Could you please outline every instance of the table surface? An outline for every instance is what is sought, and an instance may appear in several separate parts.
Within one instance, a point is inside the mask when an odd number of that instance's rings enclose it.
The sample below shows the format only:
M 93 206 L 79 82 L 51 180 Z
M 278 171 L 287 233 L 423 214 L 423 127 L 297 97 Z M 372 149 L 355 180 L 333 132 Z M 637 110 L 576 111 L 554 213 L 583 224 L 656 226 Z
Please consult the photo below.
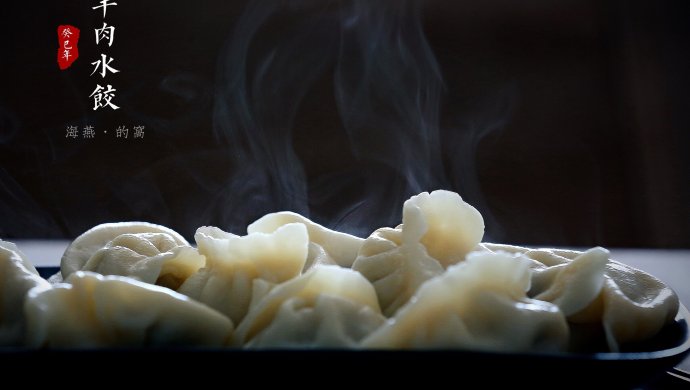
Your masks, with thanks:
M 686 307 L 690 307 L 690 285 L 689 281 L 690 273 L 690 249 L 677 250 L 609 248 L 611 252 L 611 258 L 647 272 L 653 275 L 664 282 L 675 290 L 679 296 L 681 301 Z M 69 243 L 65 240 L 14 240 L 18 247 L 37 267 L 48 266 L 58 266 L 62 254 Z M 690 357 L 677 367 L 690 372 Z

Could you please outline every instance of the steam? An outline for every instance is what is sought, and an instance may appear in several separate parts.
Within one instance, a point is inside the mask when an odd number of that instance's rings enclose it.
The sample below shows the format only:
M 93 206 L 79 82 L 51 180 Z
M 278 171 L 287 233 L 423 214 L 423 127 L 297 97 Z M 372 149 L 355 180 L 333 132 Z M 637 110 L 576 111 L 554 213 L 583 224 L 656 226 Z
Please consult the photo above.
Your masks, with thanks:
M 214 118 L 218 140 L 226 141 L 234 163 L 234 176 L 228 186 L 229 199 L 224 214 L 231 216 L 224 222 L 234 230 L 242 229 L 253 218 L 270 211 L 285 209 L 308 215 L 308 197 L 305 171 L 293 148 L 292 135 L 293 122 L 300 102 L 319 74 L 325 71 L 330 62 L 337 43 L 337 34 L 329 25 L 334 15 L 327 12 L 315 18 L 303 17 L 301 23 L 287 23 L 285 34 L 267 47 L 259 47 L 253 63 L 250 57 L 251 43 L 269 20 L 283 10 L 283 4 L 278 2 L 251 2 L 238 24 L 225 56 L 221 60 Z M 288 2 L 287 5 L 297 5 L 304 2 Z
M 50 160 L 38 159 L 40 189 L 51 189 L 45 196 L 33 195 L 37 190 L 12 178 L 15 173 L 0 168 L 0 217 L 13 224 L 0 232 L 2 236 L 74 237 L 97 223 L 126 219 L 151 221 L 175 228 L 190 239 L 197 226 L 214 225 L 242 234 L 248 224 L 266 213 L 283 210 L 296 211 L 324 225 L 364 237 L 380 226 L 394 226 L 400 223 L 401 204 L 412 195 L 441 188 L 455 190 L 482 212 L 490 230 L 498 226 L 483 199 L 475 162 L 478 143 L 502 126 L 508 110 L 499 98 L 498 109 L 482 117 L 468 117 L 463 113 L 440 126 L 445 89 L 440 67 L 425 36 L 419 0 L 304 0 L 268 1 L 251 0 L 246 7 L 219 56 L 215 83 L 200 75 L 178 70 L 159 79 L 152 74 L 139 84 L 126 87 L 118 98 L 127 123 L 145 125 L 147 137 L 142 142 L 117 144 L 117 148 L 136 147 L 143 153 L 154 148 L 158 157 L 135 169 L 128 165 L 101 175 L 99 166 L 81 165 L 79 170 L 72 170 L 75 160 L 92 158 L 86 142 L 72 142 L 69 147 L 52 146 L 53 129 L 45 130 L 51 151 Z M 20 126 L 17 119 L 0 107 L 0 146 L 14 139 Z M 83 117 L 58 126 L 102 125 L 86 105 Z M 160 89 L 161 99 L 151 104 L 137 100 L 140 90 Z M 214 144 L 196 134 L 208 128 L 208 111 L 213 105 Z M 94 165 L 118 164 L 120 154 L 109 148 Z M 72 184 L 83 180 L 92 190 L 75 191 Z
M 451 140 L 467 146 L 442 148 L 439 115 L 444 86 L 440 68 L 423 32 L 419 2 L 398 0 L 323 2 L 295 0 L 284 2 L 249 2 L 219 63 L 214 115 L 216 139 L 224 142 L 232 155 L 235 174 L 227 184 L 226 227 L 240 231 L 250 221 L 265 213 L 280 210 L 297 211 L 331 227 L 362 235 L 379 226 L 394 226 L 399 223 L 401 204 L 410 196 L 419 192 L 463 184 L 447 178 L 446 173 L 467 174 L 444 166 L 443 151 L 453 154 L 451 165 L 468 161 L 456 155 L 464 153 L 473 158 L 472 148 L 476 147 L 477 137 Z M 329 83 L 337 115 L 328 125 L 345 133 L 342 148 L 348 151 L 353 162 L 330 171 L 308 176 L 293 143 L 296 131 L 295 120 L 305 96 L 324 80 Z
M 487 204 L 485 195 L 482 191 L 480 183 L 477 151 L 481 142 L 491 135 L 497 135 L 507 124 L 507 120 L 511 117 L 517 88 L 514 84 L 487 94 L 477 105 L 471 113 L 462 113 L 461 117 L 453 118 L 456 126 L 446 129 L 444 133 L 445 142 L 442 148 L 446 159 L 447 171 L 451 187 L 460 193 L 481 211 L 487 230 L 484 241 L 503 241 L 506 235 L 500 223 L 491 211 L 491 207 Z
M 341 19 L 340 44 L 334 80 L 338 107 L 356 159 L 367 164 L 379 164 L 382 168 L 371 173 L 375 176 L 368 178 L 367 190 L 358 204 L 356 213 L 351 212 L 339 221 L 347 226 L 358 225 L 359 220 L 371 215 L 382 225 L 395 225 L 399 219 L 399 212 L 403 200 L 418 192 L 446 187 L 441 160 L 438 115 L 442 82 L 439 67 L 423 34 L 418 3 L 385 1 L 381 2 L 354 1 L 344 10 Z

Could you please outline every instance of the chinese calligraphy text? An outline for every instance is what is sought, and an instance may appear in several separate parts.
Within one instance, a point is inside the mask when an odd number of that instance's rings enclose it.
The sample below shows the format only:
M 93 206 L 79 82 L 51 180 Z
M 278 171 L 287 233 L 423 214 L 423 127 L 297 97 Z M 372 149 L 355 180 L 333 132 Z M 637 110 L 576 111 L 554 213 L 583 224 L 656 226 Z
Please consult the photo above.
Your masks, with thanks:
M 93 111 L 97 110 L 101 108 L 109 108 L 116 110 L 120 108 L 113 101 L 117 89 L 113 87 L 108 83 L 106 88 L 97 83 L 96 87 L 89 97 L 93 99 Z M 115 59 L 101 52 L 100 58 L 90 64 L 94 66 L 91 76 L 97 73 L 104 79 L 109 72 L 114 74 L 120 71 L 111 65 Z M 108 47 L 112 46 L 115 36 L 115 26 L 110 25 L 104 20 L 101 28 L 94 28 L 96 46 L 100 46 L 101 42 L 107 43 Z M 105 19 L 108 6 L 116 6 L 117 2 L 111 2 L 107 0 L 100 0 L 98 5 L 91 8 L 94 10 L 98 10 L 102 8 L 103 14 L 103 19 Z
M 74 26 L 68 25 L 60 25 L 57 29 L 59 47 L 57 51 L 57 60 L 59 68 L 62 70 L 69 68 L 79 55 L 78 46 L 78 42 L 80 35 L 80 30 Z

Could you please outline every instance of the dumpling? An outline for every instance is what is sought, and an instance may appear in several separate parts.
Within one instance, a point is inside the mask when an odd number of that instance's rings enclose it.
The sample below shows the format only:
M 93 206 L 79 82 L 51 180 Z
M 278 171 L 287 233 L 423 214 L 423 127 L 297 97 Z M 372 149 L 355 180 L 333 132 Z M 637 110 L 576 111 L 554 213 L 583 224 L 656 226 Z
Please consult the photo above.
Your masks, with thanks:
M 618 351 L 621 345 L 626 343 L 646 340 L 658 334 L 664 326 L 672 322 L 679 310 L 679 300 L 674 291 L 656 278 L 644 272 L 617 262 L 611 261 L 607 266 L 605 281 L 600 297 L 603 310 L 601 318 L 610 350 Z M 583 314 L 580 318 L 571 318 L 571 321 L 586 321 L 592 312 Z
M 185 246 L 189 246 L 189 243 L 180 235 L 176 232 L 163 226 L 144 222 L 121 222 L 119 223 L 107 223 L 96 226 L 77 237 L 68 247 L 62 256 L 60 268 L 63 279 L 65 279 L 71 274 L 82 269 L 87 262 L 98 250 L 102 248 L 110 241 L 123 234 L 152 233 L 164 233 L 170 236 L 178 245 Z
M 104 276 L 94 273 L 78 271 L 70 276 L 65 283 L 57 284 L 52 287 L 36 287 L 29 291 L 24 307 L 28 325 L 28 345 L 35 347 L 56 347 L 89 348 L 112 346 L 167 346 L 171 345 L 200 346 L 226 346 L 232 338 L 233 324 L 229 319 L 216 311 L 169 289 L 140 282 L 130 278 L 115 276 Z
M 424 283 L 414 297 L 380 328 L 363 341 L 363 346 L 374 348 L 461 348 L 512 352 L 523 351 L 555 351 L 564 350 L 568 344 L 569 331 L 565 317 L 555 304 L 528 298 L 526 294 L 530 283 L 530 261 L 518 254 L 475 252 L 470 254 L 465 262 L 452 266 L 443 274 Z
M 253 280 L 258 279 L 277 284 L 300 275 L 307 258 L 308 248 L 308 237 L 306 228 L 302 223 L 286 224 L 271 233 L 252 233 L 246 236 L 237 236 L 214 227 L 203 227 L 198 229 L 195 235 L 199 253 L 206 257 L 206 265 L 184 282 L 178 291 L 210 306 L 231 318 L 234 323 L 239 323 L 245 315 L 252 297 Z
M 445 268 L 464 259 L 467 253 L 477 246 L 483 237 L 484 227 L 483 219 L 477 210 L 462 200 L 458 194 L 450 191 L 438 190 L 430 194 L 425 192 L 413 197 L 406 201 L 403 207 L 403 224 L 394 229 L 388 228 L 379 229 L 366 239 L 352 268 L 363 274 L 375 286 L 383 313 L 387 316 L 392 316 L 401 306 L 405 304 L 423 282 L 442 273 Z
M 444 270 L 440 263 L 428 255 L 424 246 L 418 242 L 404 242 L 402 229 L 380 228 L 366 239 L 358 257 L 352 268 L 365 276 L 373 285 L 377 293 L 379 304 L 385 316 L 390 317 L 413 296 L 421 284 L 435 276 L 442 274 Z
M 48 287 L 49 283 L 39 276 L 35 268 L 16 247 L 13 243 L 0 240 L 0 346 L 17 346 L 23 344 L 25 335 L 25 321 L 23 311 L 23 303 L 28 291 L 35 287 Z
M 318 266 L 301 276 L 276 286 L 253 305 L 249 312 L 237 329 L 236 342 L 250 348 L 301 347 L 356 347 L 362 339 L 382 324 L 385 319 L 380 312 L 375 292 L 370 283 L 360 273 L 338 266 Z
M 632 267 L 610 260 L 606 266 L 603 285 L 600 292 L 588 306 L 568 318 L 571 323 L 578 324 L 596 324 L 602 326 L 609 350 L 614 351 L 619 351 L 622 345 L 647 340 L 658 334 L 662 328 L 673 321 L 679 309 L 679 299 L 675 292 L 655 277 Z
M 181 246 L 173 237 L 166 233 L 130 233 L 117 236 L 102 248 L 95 252 L 81 269 L 85 271 L 91 271 L 106 275 L 114 275 L 127 276 L 148 283 L 160 285 L 175 290 L 191 275 L 195 273 L 205 265 L 205 258 L 190 246 Z
M 280 227 L 290 223 L 301 223 L 307 228 L 310 244 L 309 256 L 307 261 L 306 268 L 320 264 L 335 264 L 345 267 L 351 267 L 357 256 L 358 252 L 363 244 L 364 239 L 340 232 L 331 230 L 316 223 L 296 213 L 284 211 L 268 214 L 259 219 L 248 226 L 247 230 L 249 234 L 258 232 L 265 233 L 271 233 Z
M 561 309 L 566 316 L 570 316 L 584 309 L 599 295 L 604 284 L 604 276 L 610 252 L 600 247 L 595 247 L 575 257 L 572 261 L 535 270 L 532 280 L 532 284 L 529 294 L 532 298 L 554 303 Z
M 585 252 L 541 248 L 537 249 L 531 249 L 504 244 L 481 243 L 478 247 L 478 251 L 487 251 L 491 253 L 504 252 L 516 254 L 522 254 L 531 261 L 532 270 L 529 297 L 554 303 L 563 311 L 566 316 L 571 316 L 588 306 L 599 294 L 603 286 L 606 266 L 608 262 L 609 253 L 606 249 L 599 247 L 593 248 Z
M 585 252 L 557 249 L 541 249 L 524 251 L 525 255 L 534 261 L 532 283 L 528 296 L 541 300 L 552 302 L 558 305 L 580 334 L 572 334 L 580 340 L 576 344 L 596 344 L 587 333 L 597 334 L 589 328 L 577 325 L 595 325 L 601 327 L 609 350 L 618 351 L 623 344 L 634 342 L 643 341 L 657 335 L 664 326 L 673 321 L 678 311 L 679 303 L 677 295 L 666 285 L 647 273 L 609 259 L 609 252 L 602 248 L 594 248 Z
M 439 261 L 444 268 L 464 260 L 466 254 L 470 252 L 481 242 L 484 232 L 484 222 L 482 216 L 474 207 L 462 200 L 459 194 L 450 191 L 438 190 L 430 193 L 424 192 L 410 198 L 403 204 L 403 232 L 406 241 L 414 241 L 419 240 L 425 247 L 429 255 Z

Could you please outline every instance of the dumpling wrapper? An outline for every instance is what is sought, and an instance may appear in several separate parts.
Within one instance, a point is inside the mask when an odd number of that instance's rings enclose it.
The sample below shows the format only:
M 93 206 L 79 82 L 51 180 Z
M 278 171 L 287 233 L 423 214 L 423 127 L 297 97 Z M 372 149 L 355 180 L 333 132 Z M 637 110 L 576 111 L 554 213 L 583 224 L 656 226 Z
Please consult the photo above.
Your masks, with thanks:
M 307 258 L 308 248 L 308 238 L 306 226 L 298 223 L 284 225 L 271 233 L 253 233 L 246 236 L 237 236 L 214 227 L 203 227 L 198 229 L 195 235 L 199 252 L 206 257 L 206 265 L 185 281 L 178 291 L 210 306 L 231 318 L 234 323 L 239 323 L 246 314 L 252 298 L 253 281 L 258 278 L 274 284 L 280 283 L 300 275 Z
M 356 258 L 359 251 L 364 242 L 364 239 L 341 232 L 331 230 L 314 222 L 303 216 L 293 212 L 284 211 L 268 214 L 262 217 L 248 226 L 247 231 L 250 234 L 259 232 L 262 233 L 272 233 L 280 227 L 290 223 L 301 223 L 307 228 L 310 244 L 309 256 L 305 265 L 305 269 L 318 265 L 336 264 L 345 267 L 351 267 Z
M 119 276 L 105 276 L 88 272 L 78 271 L 70 276 L 65 283 L 57 284 L 52 287 L 38 287 L 29 291 L 24 307 L 28 325 L 28 345 L 35 347 L 60 347 L 79 348 L 153 346 L 223 346 L 230 342 L 233 330 L 233 323 L 220 313 L 169 289 L 140 282 L 133 279 Z
M 458 194 L 450 191 L 438 190 L 431 193 L 424 192 L 407 200 L 403 207 L 403 224 L 394 229 L 388 228 L 379 229 L 366 239 L 352 268 L 363 274 L 375 286 L 383 313 L 389 317 L 408 301 L 423 282 L 442 273 L 448 266 L 464 260 L 466 254 L 478 245 L 484 234 L 484 223 L 480 213 L 473 207 L 462 200 Z
M 236 342 L 250 348 L 323 347 L 357 347 L 360 341 L 381 325 L 385 319 L 380 312 L 374 288 L 362 275 L 355 271 L 341 267 L 328 265 L 315 267 L 303 275 L 274 287 L 257 302 L 252 304 L 250 311 L 237 329 Z
M 189 277 L 205 265 L 205 258 L 194 248 L 187 246 L 181 246 L 173 237 L 166 233 L 129 233 L 117 236 L 96 252 L 84 265 L 82 270 L 95 272 L 105 275 L 113 275 L 128 276 L 143 282 L 160 285 L 175 290 Z
M 556 305 L 547 302 L 531 299 L 526 296 L 530 281 L 530 261 L 520 255 L 500 253 L 473 252 L 465 262 L 449 267 L 445 273 L 424 283 L 414 297 L 380 328 L 363 341 L 363 346 L 373 348 L 460 348 L 512 352 L 543 351 L 563 351 L 568 343 L 569 330 L 565 318 Z
M 18 346 L 24 344 L 26 323 L 23 311 L 23 304 L 28 291 L 35 287 L 50 287 L 49 283 L 41 278 L 35 268 L 17 248 L 14 244 L 0 239 L 0 346 Z
M 85 232 L 75 239 L 68 247 L 62 256 L 60 268 L 63 280 L 71 274 L 82 269 L 89 259 L 100 249 L 106 246 L 106 244 L 122 234 L 153 233 L 164 233 L 169 235 L 179 246 L 189 246 L 189 244 L 181 235 L 169 228 L 159 225 L 143 222 L 121 222 L 117 223 L 107 223 L 98 225 Z

